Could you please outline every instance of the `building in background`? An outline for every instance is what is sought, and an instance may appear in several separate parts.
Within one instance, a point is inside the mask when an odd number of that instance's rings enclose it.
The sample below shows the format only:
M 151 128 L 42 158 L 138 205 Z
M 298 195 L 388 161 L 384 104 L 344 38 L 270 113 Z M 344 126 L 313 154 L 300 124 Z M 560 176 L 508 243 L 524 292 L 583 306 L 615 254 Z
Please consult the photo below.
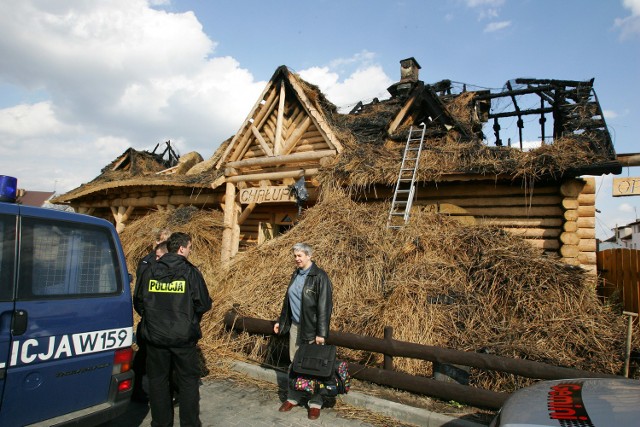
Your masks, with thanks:
M 640 249 L 640 219 L 636 219 L 635 221 L 625 225 L 619 226 L 611 230 L 615 233 L 612 237 L 603 242 L 600 246 L 600 250 L 614 248 Z M 606 247 L 602 247 L 605 243 L 610 244 Z

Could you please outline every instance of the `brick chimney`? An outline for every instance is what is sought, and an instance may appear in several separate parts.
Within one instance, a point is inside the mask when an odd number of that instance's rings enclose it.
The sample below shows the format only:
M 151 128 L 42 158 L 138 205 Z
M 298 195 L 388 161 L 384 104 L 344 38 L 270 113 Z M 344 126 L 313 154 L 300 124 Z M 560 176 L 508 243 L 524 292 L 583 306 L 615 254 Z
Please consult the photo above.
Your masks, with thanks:
M 412 57 L 408 58 L 400 61 L 400 68 L 401 82 L 405 82 L 409 81 L 413 82 L 417 82 L 419 77 L 419 70 L 421 67 L 416 60 Z
M 394 84 L 387 89 L 393 97 L 400 96 L 408 94 L 419 80 L 419 70 L 421 67 L 413 57 L 400 60 L 400 81 Z

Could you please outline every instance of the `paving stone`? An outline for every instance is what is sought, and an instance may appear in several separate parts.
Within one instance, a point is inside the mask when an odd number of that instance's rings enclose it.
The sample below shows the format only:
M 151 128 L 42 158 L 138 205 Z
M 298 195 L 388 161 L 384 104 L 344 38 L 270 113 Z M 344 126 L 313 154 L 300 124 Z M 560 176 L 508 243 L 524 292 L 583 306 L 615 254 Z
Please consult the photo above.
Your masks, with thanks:
M 319 419 L 310 421 L 307 417 L 307 410 L 303 407 L 297 407 L 286 413 L 277 411 L 281 403 L 276 390 L 263 390 L 251 385 L 247 385 L 231 380 L 206 380 L 200 387 L 201 400 L 200 405 L 200 417 L 204 427 L 214 426 L 219 427 L 247 426 L 260 427 L 282 426 L 286 427 L 302 426 L 367 427 L 372 425 L 361 421 L 341 417 L 338 411 L 332 408 L 323 408 Z M 104 427 L 147 427 L 151 425 L 151 416 L 148 405 L 132 402 L 127 412 L 118 418 L 102 426 Z M 175 410 L 175 425 L 179 426 L 179 413 L 177 405 Z

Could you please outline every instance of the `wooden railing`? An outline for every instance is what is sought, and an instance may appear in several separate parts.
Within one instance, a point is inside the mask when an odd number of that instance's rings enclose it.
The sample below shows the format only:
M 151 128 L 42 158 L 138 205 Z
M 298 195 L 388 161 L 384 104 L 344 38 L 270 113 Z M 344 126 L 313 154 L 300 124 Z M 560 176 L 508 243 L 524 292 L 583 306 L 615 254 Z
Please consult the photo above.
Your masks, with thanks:
M 412 392 L 431 396 L 446 400 L 452 400 L 480 408 L 499 409 L 510 394 L 488 390 L 455 383 L 450 383 L 394 371 L 392 357 L 401 357 L 412 358 L 444 364 L 455 364 L 508 373 L 530 378 L 545 379 L 600 377 L 615 377 L 615 375 L 565 368 L 527 360 L 509 358 L 493 355 L 461 351 L 394 340 L 388 327 L 383 339 L 336 331 L 331 331 L 327 343 L 351 349 L 380 353 L 385 356 L 384 369 L 349 363 L 350 374 L 355 378 Z M 239 316 L 233 308 L 225 315 L 224 322 L 226 327 L 235 331 L 266 335 L 273 335 L 274 321 Z

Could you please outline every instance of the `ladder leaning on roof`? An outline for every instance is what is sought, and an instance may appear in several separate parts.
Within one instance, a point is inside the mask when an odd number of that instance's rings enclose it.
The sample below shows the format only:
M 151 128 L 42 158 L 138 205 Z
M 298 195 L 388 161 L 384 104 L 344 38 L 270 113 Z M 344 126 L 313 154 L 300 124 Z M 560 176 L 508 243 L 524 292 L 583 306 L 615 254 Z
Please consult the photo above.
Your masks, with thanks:
M 387 228 L 399 229 L 408 221 L 415 194 L 415 183 L 421 151 L 423 146 L 426 127 L 424 123 L 421 123 L 422 130 L 411 126 L 407 140 L 403 157 L 395 189 L 387 223 Z M 419 138 L 413 135 L 420 132 Z

